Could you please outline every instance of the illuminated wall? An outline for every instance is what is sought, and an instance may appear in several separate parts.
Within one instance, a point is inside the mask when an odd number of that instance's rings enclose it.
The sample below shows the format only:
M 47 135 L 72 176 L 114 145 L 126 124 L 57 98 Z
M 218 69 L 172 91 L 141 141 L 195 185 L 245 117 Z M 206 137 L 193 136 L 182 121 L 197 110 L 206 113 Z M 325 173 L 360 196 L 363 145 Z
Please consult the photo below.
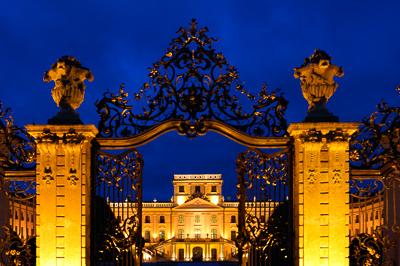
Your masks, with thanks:
M 36 224 L 37 266 L 78 265 L 90 265 L 89 259 L 90 195 L 91 141 L 97 133 L 97 129 L 92 125 L 57 126 L 49 125 L 30 125 L 26 127 L 30 134 L 36 138 L 37 147 L 36 187 L 37 191 L 36 200 Z
M 349 265 L 349 183 L 349 137 L 356 131 L 357 123 L 296 123 L 290 125 L 288 131 L 294 138 L 294 213 L 296 260 L 300 266 L 317 265 Z

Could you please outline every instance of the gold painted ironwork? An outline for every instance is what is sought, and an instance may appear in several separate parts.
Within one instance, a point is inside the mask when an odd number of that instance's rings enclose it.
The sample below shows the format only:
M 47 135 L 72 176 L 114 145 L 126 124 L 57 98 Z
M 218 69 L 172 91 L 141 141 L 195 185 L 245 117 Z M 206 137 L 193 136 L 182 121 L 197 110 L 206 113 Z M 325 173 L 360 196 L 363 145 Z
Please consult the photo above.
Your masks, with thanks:
M 28 208 L 34 211 L 36 187 L 34 168 L 36 164 L 36 146 L 32 136 L 30 136 L 24 128 L 18 127 L 14 122 L 10 108 L 5 108 L 0 101 L 0 193 L 5 195 L 0 195 L 2 202 L 0 202 L 3 207 L 1 217 L 2 223 L 0 229 L 0 264 L 5 265 L 35 265 L 36 255 L 35 235 L 27 231 L 21 232 L 21 226 L 27 227 L 27 219 L 21 220 L 13 215 L 25 215 Z M 34 224 L 34 221 L 29 222 Z
M 290 195 L 290 164 L 288 150 L 286 149 L 276 153 L 270 154 L 264 153 L 257 149 L 249 149 L 239 155 L 237 159 L 239 214 L 238 233 L 236 244 L 238 248 L 239 260 L 241 266 L 245 259 L 251 265 L 290 265 L 291 257 L 291 233 L 292 231 L 290 217 L 291 207 L 289 199 Z M 246 252 L 248 256 L 244 256 Z
M 128 101 L 128 94 L 122 85 L 117 94 L 106 92 L 101 100 L 96 102 L 97 111 L 100 115 L 99 130 L 99 135 L 104 138 L 113 137 L 127 137 L 141 134 L 166 121 L 179 121 L 179 125 L 175 128 L 180 133 L 192 138 L 206 133 L 208 129 L 206 121 L 218 121 L 229 125 L 239 131 L 252 136 L 285 136 L 287 125 L 284 115 L 288 102 L 278 90 L 268 92 L 264 85 L 257 97 L 246 91 L 239 77 L 238 70 L 228 63 L 224 55 L 216 51 L 213 45 L 216 40 L 207 35 L 208 28 L 197 28 L 197 23 L 194 19 L 188 29 L 182 28 L 178 29 L 178 36 L 172 40 L 170 47 L 161 59 L 150 68 L 149 76 L 150 81 L 145 83 L 134 96 L 135 100 L 146 100 L 145 104 L 138 102 L 137 106 L 130 105 Z M 134 108 L 143 108 L 142 113 L 135 113 Z M 146 94 L 151 91 L 151 95 Z
M 142 257 L 143 240 L 141 235 L 142 217 L 142 178 L 143 160 L 141 155 L 135 150 L 131 149 L 119 154 L 112 154 L 99 151 L 96 156 L 96 173 L 94 181 L 95 194 L 93 200 L 93 204 L 94 208 L 92 222 L 102 221 L 101 226 L 98 225 L 93 228 L 93 244 L 94 260 L 99 263 L 121 263 L 124 265 L 141 265 Z M 111 200 L 112 205 L 108 204 Z M 121 207 L 118 203 L 122 203 Z M 124 204 L 128 202 L 126 206 Z
M 352 136 L 350 151 L 350 162 L 352 167 L 350 185 L 350 203 L 351 209 L 350 216 L 352 220 L 350 230 L 351 234 L 350 257 L 351 265 L 393 265 L 398 263 L 398 240 L 400 236 L 400 226 L 398 212 L 398 204 L 400 193 L 400 107 L 390 107 L 385 101 L 377 105 L 377 111 L 363 119 L 358 131 Z
M 204 124 L 208 131 L 216 132 L 246 147 L 259 148 L 280 148 L 288 146 L 290 139 L 289 137 L 260 137 L 247 135 L 233 127 L 230 126 L 220 121 L 204 121 Z M 105 149 L 135 148 L 146 144 L 164 134 L 175 130 L 179 132 L 180 122 L 179 120 L 170 120 L 155 126 L 146 131 L 135 136 L 122 138 L 105 138 L 101 137 L 97 138 L 98 143 Z

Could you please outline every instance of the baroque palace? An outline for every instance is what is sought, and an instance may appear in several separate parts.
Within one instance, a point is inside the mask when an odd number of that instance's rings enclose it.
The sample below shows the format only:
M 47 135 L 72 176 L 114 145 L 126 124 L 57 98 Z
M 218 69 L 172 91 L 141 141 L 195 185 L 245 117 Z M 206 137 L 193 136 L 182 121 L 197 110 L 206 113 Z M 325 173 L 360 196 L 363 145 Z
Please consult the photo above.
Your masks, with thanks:
M 234 242 L 236 238 L 238 229 L 238 201 L 225 201 L 222 192 L 222 186 L 223 182 L 221 174 L 175 174 L 173 180 L 173 188 L 174 192 L 170 202 L 143 202 L 142 225 L 142 236 L 145 242 L 144 261 L 236 261 L 237 249 Z M 384 209 L 384 202 L 382 197 L 376 197 L 372 200 L 368 201 L 352 202 L 350 209 L 349 233 L 351 238 L 362 232 L 372 233 L 377 227 L 383 225 Z M 22 240 L 35 235 L 35 205 L 30 201 L 10 201 L 9 205 L 10 213 L 10 225 Z M 129 202 L 119 203 L 107 201 L 116 218 L 131 216 L 133 208 L 129 208 Z M 259 202 L 255 203 L 251 202 L 247 203 L 248 208 L 251 204 L 267 204 L 269 208 L 263 208 L 264 212 L 256 214 L 254 209 L 247 208 L 265 224 L 276 206 L 280 203 L 271 201 L 267 203 Z
M 237 251 L 234 242 L 237 234 L 238 202 L 225 202 L 222 193 L 222 178 L 220 174 L 189 174 L 185 175 L 174 175 L 173 182 L 174 193 L 171 202 L 143 202 L 142 234 L 145 241 L 144 260 L 173 260 L 186 261 L 233 260 Z M 115 209 L 117 203 L 110 203 L 111 208 Z M 125 206 L 124 210 L 128 211 L 132 209 Z M 127 205 L 128 203 L 118 203 Z

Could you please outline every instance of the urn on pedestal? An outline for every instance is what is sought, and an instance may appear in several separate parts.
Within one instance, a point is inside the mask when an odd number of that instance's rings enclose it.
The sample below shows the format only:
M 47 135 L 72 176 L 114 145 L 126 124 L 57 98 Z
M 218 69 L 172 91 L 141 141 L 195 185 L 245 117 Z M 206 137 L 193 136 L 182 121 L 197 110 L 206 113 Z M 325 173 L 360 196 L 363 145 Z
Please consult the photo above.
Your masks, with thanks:
M 308 108 L 308 113 L 305 122 L 338 122 L 338 117 L 329 112 L 326 107 L 326 104 L 333 95 L 338 87 L 338 85 L 334 79 L 335 76 L 342 77 L 344 73 L 341 67 L 331 64 L 331 57 L 324 51 L 316 49 L 310 57 L 306 58 L 302 66 L 294 69 L 294 77 L 300 79 L 301 85 L 302 93 L 309 105 Z
M 56 116 L 48 120 L 48 124 L 82 124 L 79 115 L 75 110 L 80 107 L 84 99 L 85 89 L 85 80 L 93 81 L 94 77 L 91 71 L 87 68 L 83 67 L 77 59 L 71 56 L 63 56 L 54 63 L 50 69 L 44 75 L 43 80 L 46 82 L 54 81 L 54 86 L 52 89 L 52 98 L 60 109 Z

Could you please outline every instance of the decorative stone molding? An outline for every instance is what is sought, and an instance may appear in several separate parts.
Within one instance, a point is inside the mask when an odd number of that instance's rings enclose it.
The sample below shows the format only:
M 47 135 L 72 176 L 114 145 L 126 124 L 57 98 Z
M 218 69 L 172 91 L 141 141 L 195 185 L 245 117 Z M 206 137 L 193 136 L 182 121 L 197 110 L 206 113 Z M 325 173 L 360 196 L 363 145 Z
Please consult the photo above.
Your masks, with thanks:
M 332 142 L 336 141 L 345 142 L 349 141 L 350 137 L 350 135 L 349 134 L 344 132 L 341 128 L 336 128 L 338 129 L 328 131 L 328 133 L 324 133 L 320 130 L 316 130 L 315 127 L 304 132 L 300 135 L 300 139 L 301 139 L 305 142 Z
M 82 134 L 78 134 L 74 128 L 70 128 L 67 132 L 62 134 L 61 136 L 56 133 L 51 132 L 50 128 L 45 128 L 42 133 L 37 136 L 36 139 L 38 143 L 52 143 L 56 144 L 60 143 L 69 144 L 78 144 L 82 143 L 85 139 L 85 136 Z
M 51 184 L 54 180 L 53 173 L 51 166 L 45 166 L 44 168 L 43 175 L 43 179 L 42 177 L 43 181 L 47 184 Z

